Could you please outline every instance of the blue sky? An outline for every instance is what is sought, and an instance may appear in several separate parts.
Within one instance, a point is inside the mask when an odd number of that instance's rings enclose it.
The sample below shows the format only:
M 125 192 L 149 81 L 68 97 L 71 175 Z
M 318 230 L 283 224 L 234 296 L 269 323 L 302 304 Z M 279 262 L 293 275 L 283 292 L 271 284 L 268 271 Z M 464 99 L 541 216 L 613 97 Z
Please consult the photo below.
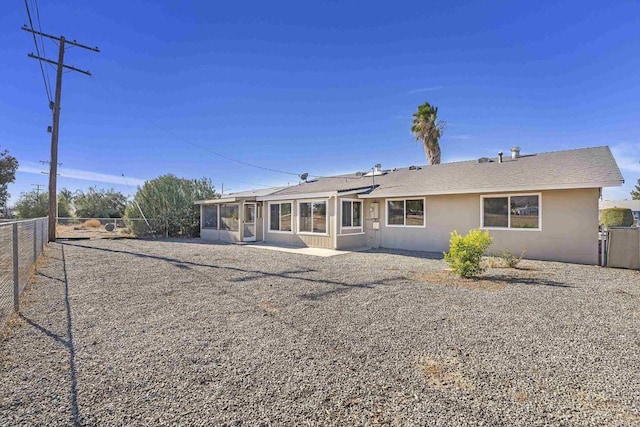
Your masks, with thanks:
M 410 134 L 411 115 L 424 100 L 438 106 L 440 118 L 449 123 L 441 143 L 444 162 L 492 156 L 517 144 L 526 153 L 603 145 L 610 145 L 627 182 L 624 187 L 605 190 L 605 198 L 627 198 L 640 173 L 640 0 L 540 2 L 489 1 L 379 2 L 181 2 L 176 0 L 85 2 L 78 0 L 38 1 L 42 30 L 102 49 L 98 54 L 77 48 L 67 50 L 65 63 L 93 72 L 93 78 L 72 72 L 64 75 L 60 139 L 60 188 L 85 189 L 91 185 L 134 193 L 136 185 L 167 172 L 188 178 L 210 177 L 218 190 L 224 181 L 225 192 L 298 182 L 297 173 L 324 175 L 365 170 L 377 162 L 388 168 L 426 163 L 424 152 Z M 38 62 L 25 56 L 35 48 L 30 34 L 19 29 L 27 20 L 23 0 L 6 3 L 0 21 L 2 66 L 0 70 L 0 145 L 18 158 L 22 166 L 10 190 L 14 201 L 20 193 L 48 181 L 39 160 L 48 160 L 50 113 Z M 214 153 L 292 174 L 273 172 L 226 160 Z M 46 56 L 55 59 L 57 47 L 45 39 Z M 55 71 L 49 67 L 50 82 L 55 83 Z

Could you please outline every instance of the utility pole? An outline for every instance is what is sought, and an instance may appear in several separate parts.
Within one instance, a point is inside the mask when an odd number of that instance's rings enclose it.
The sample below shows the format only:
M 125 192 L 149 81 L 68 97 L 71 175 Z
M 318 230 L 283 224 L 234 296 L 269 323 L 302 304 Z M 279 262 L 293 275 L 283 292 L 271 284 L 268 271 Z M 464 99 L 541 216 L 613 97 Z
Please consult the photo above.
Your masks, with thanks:
M 51 151 L 49 181 L 49 205 L 48 228 L 48 242 L 55 242 L 55 232 L 57 212 L 57 182 L 58 150 L 60 107 L 62 83 L 63 71 L 65 68 L 70 70 L 79 72 L 86 75 L 91 76 L 91 72 L 83 70 L 64 64 L 65 43 L 67 44 L 96 52 L 100 52 L 98 48 L 90 47 L 79 43 L 75 41 L 67 41 L 64 36 L 57 37 L 34 30 L 25 25 L 21 28 L 26 31 L 58 41 L 59 47 L 58 61 L 57 62 L 35 55 L 31 52 L 28 56 L 57 66 L 55 98 L 52 106 L 53 112 L 53 122 L 51 142 Z
M 36 194 L 37 198 L 39 198 L 40 188 L 40 187 L 44 187 L 44 185 L 42 184 L 30 184 L 35 187 L 36 187 Z

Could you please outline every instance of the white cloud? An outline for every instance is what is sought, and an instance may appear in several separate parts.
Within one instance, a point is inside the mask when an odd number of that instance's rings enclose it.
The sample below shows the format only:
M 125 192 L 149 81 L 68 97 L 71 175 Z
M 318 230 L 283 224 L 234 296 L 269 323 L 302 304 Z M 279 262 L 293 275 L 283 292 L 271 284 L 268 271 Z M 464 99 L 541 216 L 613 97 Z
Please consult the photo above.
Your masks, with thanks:
M 626 175 L 640 174 L 640 143 L 623 143 L 612 146 L 611 147 L 612 152 L 620 169 L 624 171 L 632 172 L 632 174 L 628 174 Z M 629 179 L 631 176 L 625 178 Z
M 443 88 L 440 86 L 435 86 L 431 87 L 428 87 L 415 89 L 408 92 L 408 94 L 412 94 L 426 92 L 438 90 Z
M 89 171 L 61 167 L 57 169 L 60 177 L 76 179 L 103 183 L 107 183 L 125 185 L 142 186 L 145 182 L 145 180 L 137 178 L 119 176 L 117 175 L 106 174 Z M 30 162 L 24 162 L 24 164 L 20 164 L 18 172 L 42 175 L 41 174 L 49 167 L 46 165 L 40 165 Z

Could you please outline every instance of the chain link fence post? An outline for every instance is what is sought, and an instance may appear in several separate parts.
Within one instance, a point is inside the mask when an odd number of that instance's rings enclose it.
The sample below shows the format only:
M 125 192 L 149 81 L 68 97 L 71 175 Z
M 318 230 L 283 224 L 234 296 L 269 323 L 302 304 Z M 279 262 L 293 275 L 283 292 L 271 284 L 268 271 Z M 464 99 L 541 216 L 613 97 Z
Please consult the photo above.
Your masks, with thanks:
M 19 265 L 18 261 L 19 257 L 18 246 L 18 222 L 12 224 L 12 242 L 13 252 L 12 256 L 13 262 L 13 281 L 14 311 L 17 312 L 19 311 Z
M 37 220 L 33 222 L 33 259 L 34 265 L 37 260 L 38 255 L 37 246 L 37 236 L 38 222 Z

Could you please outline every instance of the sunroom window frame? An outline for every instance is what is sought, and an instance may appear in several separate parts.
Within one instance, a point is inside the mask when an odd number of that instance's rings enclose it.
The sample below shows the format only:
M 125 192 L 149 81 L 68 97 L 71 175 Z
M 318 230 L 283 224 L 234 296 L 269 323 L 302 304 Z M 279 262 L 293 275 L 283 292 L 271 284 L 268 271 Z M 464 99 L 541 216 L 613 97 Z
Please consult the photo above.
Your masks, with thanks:
M 392 228 L 426 228 L 426 214 L 427 208 L 426 197 L 407 197 L 405 198 L 387 198 L 385 201 L 385 226 Z M 423 200 L 423 225 L 407 225 L 406 222 L 407 205 L 407 201 L 414 201 L 417 200 Z M 389 201 L 403 201 L 403 224 L 389 224 Z
M 330 224 L 329 203 L 329 199 L 302 199 L 298 200 L 296 205 L 297 209 L 296 216 L 297 220 L 296 229 L 298 235 L 330 236 Z M 326 231 L 325 233 L 317 232 L 313 231 L 313 203 L 325 203 L 326 208 L 326 212 L 325 225 Z M 301 221 L 301 212 L 300 205 L 305 203 L 311 203 L 311 211 L 312 215 L 311 220 L 311 231 L 300 231 Z
M 494 194 L 484 194 L 480 196 L 480 227 L 487 230 L 518 231 L 542 231 L 542 192 L 529 192 L 525 193 L 516 193 Z M 518 197 L 521 196 L 538 196 L 538 228 L 516 227 L 511 227 L 511 197 Z M 508 223 L 507 227 L 500 227 L 492 226 L 484 227 L 484 200 L 494 198 L 503 198 L 507 196 L 508 214 Z
M 202 207 L 202 229 L 205 230 L 210 230 L 219 231 L 220 229 L 220 206 L 217 204 L 203 204 Z M 205 209 L 210 208 L 215 206 L 216 210 L 216 226 L 214 227 L 206 227 L 205 224 Z
M 363 224 L 364 204 L 362 199 L 350 198 L 341 198 L 340 201 L 340 222 L 339 222 L 341 230 L 347 230 L 352 231 L 357 230 L 361 232 L 363 231 Z M 351 202 L 351 226 L 342 226 L 343 212 L 343 202 Z M 354 218 L 354 212 L 353 205 L 354 201 L 360 203 L 360 226 L 353 226 Z
M 294 234 L 294 223 L 293 225 L 294 211 L 293 213 L 294 205 L 293 200 L 284 200 L 280 201 L 269 201 L 267 205 L 267 233 L 284 234 Z M 281 205 L 284 204 L 291 204 L 291 231 L 273 230 L 271 228 L 271 205 Z M 279 227 L 281 224 L 281 218 L 282 214 L 281 211 L 281 207 L 279 207 Z

